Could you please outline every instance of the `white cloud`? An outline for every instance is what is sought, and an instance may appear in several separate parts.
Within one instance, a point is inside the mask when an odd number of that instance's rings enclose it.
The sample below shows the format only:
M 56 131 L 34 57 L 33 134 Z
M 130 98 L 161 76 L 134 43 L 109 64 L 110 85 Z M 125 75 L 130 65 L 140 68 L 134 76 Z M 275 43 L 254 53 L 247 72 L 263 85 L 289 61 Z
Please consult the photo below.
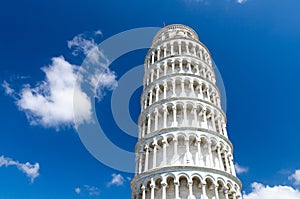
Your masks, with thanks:
M 205 5 L 208 5 L 210 2 L 210 0 L 184 0 L 185 2 L 189 4 L 194 3 L 201 3 Z
M 282 185 L 272 187 L 263 185 L 263 184 L 255 182 L 256 183 L 252 183 L 252 192 L 248 194 L 243 193 L 243 198 L 246 199 L 284 199 L 282 198 L 291 199 L 299 199 L 300 197 L 300 192 L 297 190 L 289 186 L 280 186 Z
M 124 177 L 120 174 L 112 174 L 112 179 L 108 184 L 108 186 L 114 185 L 118 186 L 122 186 L 123 185 L 125 181 Z
M 57 128 L 62 125 L 72 125 L 74 120 L 73 113 L 73 97 L 74 89 L 78 90 L 76 98 L 82 102 L 79 115 L 82 121 L 78 122 L 82 122 L 90 120 L 91 110 L 91 104 L 87 95 L 80 90 L 75 84 L 78 67 L 69 63 L 62 56 L 52 58 L 52 62 L 50 66 L 41 68 L 46 73 L 46 78 L 44 81 L 40 82 L 33 88 L 26 84 L 19 94 L 20 98 L 17 100 L 17 104 L 21 110 L 25 112 L 28 119 L 32 125 L 41 125 L 45 127 L 55 127 Z
M 235 166 L 235 169 L 238 174 L 240 174 L 248 172 L 248 168 L 247 167 L 243 167 L 241 166 L 237 163 L 233 166 Z
M 5 93 L 13 97 L 16 101 L 16 103 L 21 111 L 24 111 L 31 125 L 40 125 L 44 127 L 53 127 L 58 129 L 62 126 L 74 126 L 74 112 L 76 113 L 76 125 L 86 122 L 90 122 L 91 118 L 91 101 L 90 97 L 95 97 L 100 101 L 105 94 L 105 89 L 112 90 L 117 87 L 116 74 L 108 68 L 109 61 L 99 49 L 93 38 L 86 39 L 84 34 L 79 34 L 70 41 L 68 41 L 68 47 L 73 50 L 74 55 L 82 54 L 89 58 L 84 61 L 89 63 L 88 66 L 94 70 L 92 71 L 87 69 L 73 64 L 65 60 L 63 56 L 52 58 L 52 62 L 49 66 L 41 67 L 46 76 L 44 80 L 39 82 L 33 87 L 27 84 L 18 92 L 11 88 L 8 82 L 4 81 L 2 86 L 5 90 Z M 81 89 L 80 85 L 83 81 L 89 84 L 95 96 L 89 96 Z M 100 30 L 93 32 L 93 36 L 102 34 Z M 75 111 L 73 105 L 73 99 L 76 99 Z
M 14 93 L 14 89 L 12 89 L 7 81 L 3 81 L 2 85 L 0 85 L 4 88 L 5 94 L 9 95 L 13 95 Z
M 289 175 L 289 180 L 295 181 L 294 182 L 295 185 L 300 185 L 300 169 L 298 170 L 296 170 L 290 177 Z
M 95 33 L 95 35 L 98 35 L 102 36 L 102 31 L 101 30 L 97 30 L 93 33 Z
M 237 0 L 237 3 L 242 4 L 246 2 L 248 0 Z
M 80 194 L 88 194 L 90 196 L 96 196 L 100 195 L 100 189 L 98 187 L 89 185 L 85 185 L 83 186 L 80 188 L 81 187 L 77 187 L 74 189 L 75 193 L 79 195 Z
M 115 73 L 109 70 L 105 70 L 104 72 L 100 72 L 100 70 L 96 70 L 96 72 L 94 76 L 91 76 L 91 79 L 90 79 L 96 91 L 95 97 L 96 96 L 98 100 L 101 100 L 105 93 L 104 91 L 105 89 L 112 90 L 116 88 L 118 84 L 116 80 L 116 76 Z
M 100 100 L 105 94 L 104 89 L 112 90 L 117 87 L 116 74 L 108 68 L 110 62 L 109 61 L 98 47 L 97 43 L 95 42 L 93 38 L 89 38 L 84 34 L 80 34 L 75 36 L 72 40 L 68 41 L 68 47 L 73 51 L 73 55 L 78 56 L 76 55 L 82 54 L 88 58 L 85 61 L 85 65 L 89 67 L 93 67 L 94 71 L 93 70 L 93 75 L 84 75 L 86 79 L 90 82 L 95 91 L 95 96 Z M 98 30 L 94 32 L 94 35 L 102 35 L 102 31 Z M 81 71 L 82 74 L 85 74 L 86 71 Z
M 81 189 L 78 187 L 76 188 L 74 189 L 76 190 L 74 190 L 76 194 L 80 194 L 81 193 Z
M 84 186 L 84 187 L 90 196 L 97 196 L 101 193 L 100 192 L 99 188 L 95 186 L 85 185 Z
M 4 166 L 8 167 L 9 166 L 15 166 L 20 170 L 27 175 L 28 179 L 29 177 L 32 183 L 33 183 L 36 177 L 37 178 L 39 175 L 39 170 L 40 168 L 39 163 L 31 164 L 29 162 L 23 163 L 19 163 L 19 162 L 3 156 L 0 156 L 0 167 Z
M 218 2 L 219 1 L 209 0 L 184 0 L 185 2 L 189 4 L 194 3 L 198 3 L 206 5 L 210 5 L 210 4 Z M 235 2 L 239 4 L 243 4 L 247 2 L 249 0 L 235 0 L 231 1 L 227 0 L 227 2 Z
M 89 38 L 84 34 L 80 34 L 76 36 L 72 39 L 73 40 L 68 41 L 68 46 L 72 51 L 73 49 L 72 55 L 76 56 L 82 53 L 83 55 L 88 56 L 89 60 L 88 60 L 91 64 L 95 64 L 102 67 L 107 68 L 109 64 L 109 60 L 104 56 L 103 52 L 99 49 L 97 44 L 94 39 L 95 38 Z M 102 31 L 98 30 L 94 32 L 94 35 L 102 35 Z

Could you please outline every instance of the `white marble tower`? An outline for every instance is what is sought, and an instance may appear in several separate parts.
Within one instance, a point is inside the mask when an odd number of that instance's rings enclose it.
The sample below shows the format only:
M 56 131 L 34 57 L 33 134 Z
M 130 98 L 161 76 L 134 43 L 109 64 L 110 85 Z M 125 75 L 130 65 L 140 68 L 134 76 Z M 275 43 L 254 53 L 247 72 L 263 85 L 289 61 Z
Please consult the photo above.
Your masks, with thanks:
M 145 59 L 144 89 L 141 98 L 141 113 L 139 119 L 139 139 L 135 149 L 136 155 L 136 174 L 131 183 L 132 199 L 241 199 L 241 183 L 236 176 L 233 160 L 233 147 L 228 137 L 226 129 L 226 117 L 221 107 L 219 90 L 216 86 L 216 80 L 212 65 L 212 60 L 209 52 L 205 45 L 201 43 L 195 31 L 186 25 L 174 24 L 162 28 L 153 39 L 152 47 L 149 51 Z

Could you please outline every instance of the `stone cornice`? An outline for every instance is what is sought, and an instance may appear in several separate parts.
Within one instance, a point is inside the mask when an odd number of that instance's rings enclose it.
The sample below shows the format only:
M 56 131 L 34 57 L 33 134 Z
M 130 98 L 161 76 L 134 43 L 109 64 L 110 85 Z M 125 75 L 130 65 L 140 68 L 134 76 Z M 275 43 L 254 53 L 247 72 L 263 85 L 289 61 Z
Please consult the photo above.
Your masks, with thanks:
M 226 115 L 221 108 L 220 108 L 212 103 L 205 100 L 196 98 L 188 97 L 169 97 L 171 98 L 164 99 L 157 102 L 155 102 L 150 105 L 145 109 L 142 110 L 139 116 L 138 121 L 138 125 L 141 125 L 141 123 L 140 123 L 142 119 L 140 118 L 146 117 L 144 116 L 148 113 L 150 108 L 159 105 L 164 104 L 169 102 L 173 102 L 179 100 L 188 100 L 196 102 L 201 102 L 203 104 L 207 104 L 218 110 L 223 116 L 225 121 L 224 121 L 226 124 L 227 120 Z
M 168 25 L 164 27 L 156 33 L 155 37 L 154 38 L 152 43 L 156 43 L 157 42 L 159 37 L 161 34 L 170 30 L 179 29 L 187 30 L 191 32 L 195 37 L 198 41 L 199 39 L 198 35 L 191 27 L 181 24 L 170 24 L 172 25 Z
M 156 137 L 174 132 L 182 132 L 186 131 L 195 132 L 202 132 L 207 133 L 220 138 L 224 141 L 230 146 L 232 154 L 234 150 L 234 148 L 230 140 L 226 137 L 214 131 L 203 128 L 191 127 L 170 127 L 172 128 L 167 128 L 156 131 L 155 131 L 144 137 L 140 138 L 139 139 L 135 146 L 135 150 L 137 153 L 138 149 L 139 145 L 140 145 L 146 141 L 144 140 L 152 139 Z
M 181 55 L 177 54 L 173 54 L 175 55 L 170 55 L 164 58 L 161 58 L 158 62 L 157 60 L 154 64 L 150 64 L 150 65 L 149 69 L 146 69 L 145 74 L 145 75 L 147 74 L 148 76 L 149 70 L 150 72 L 152 68 L 153 69 L 156 65 L 160 64 L 165 61 L 169 59 L 176 58 L 174 59 L 178 58 L 180 59 L 184 58 L 189 59 L 193 59 L 197 60 L 194 62 L 200 62 L 205 65 L 210 69 L 213 69 L 210 72 L 216 73 L 215 72 L 212 67 L 213 66 L 211 66 L 202 60 L 198 57 L 192 54 L 183 54 Z M 178 74 L 180 74 L 179 72 Z
M 188 40 L 192 42 L 195 42 L 204 48 L 207 52 L 211 58 L 212 58 L 211 54 L 209 50 L 203 43 L 198 40 L 197 40 L 190 38 L 180 37 L 176 37 L 178 38 L 170 38 L 163 41 L 157 44 L 161 45 L 160 46 L 164 44 L 165 43 L 169 43 L 171 41 L 184 40 Z M 158 48 L 158 45 L 154 46 L 156 47 L 151 47 L 148 51 L 145 57 L 144 62 L 145 67 L 146 65 L 146 61 L 149 56 L 149 55 L 154 49 Z M 197 57 L 198 59 L 200 58 L 198 57 Z
M 166 75 L 159 78 L 150 83 L 149 85 L 144 87 L 143 92 L 148 92 L 149 88 L 153 87 L 154 86 L 159 82 L 168 79 L 166 80 L 170 80 L 170 78 L 183 77 L 190 77 L 197 78 L 206 82 L 210 84 L 217 92 L 221 100 L 221 96 L 218 87 L 212 82 L 206 78 L 202 77 L 203 76 L 193 74 L 185 73 L 173 73 L 175 74 Z M 143 96 L 143 95 L 144 94 L 140 95 Z M 142 102 L 141 100 L 140 102 Z
M 240 180 L 235 176 L 226 172 L 219 170 L 205 167 L 185 166 L 167 166 L 169 167 L 164 167 L 160 168 L 152 169 L 148 171 L 144 172 L 140 174 L 136 174 L 136 176 L 132 179 L 130 187 L 131 186 L 139 179 L 142 179 L 148 177 L 154 176 L 158 174 L 163 174 L 173 172 L 179 172 L 177 171 L 186 172 L 205 172 L 208 174 L 212 173 L 227 177 L 228 178 L 235 182 L 242 188 L 242 184 Z

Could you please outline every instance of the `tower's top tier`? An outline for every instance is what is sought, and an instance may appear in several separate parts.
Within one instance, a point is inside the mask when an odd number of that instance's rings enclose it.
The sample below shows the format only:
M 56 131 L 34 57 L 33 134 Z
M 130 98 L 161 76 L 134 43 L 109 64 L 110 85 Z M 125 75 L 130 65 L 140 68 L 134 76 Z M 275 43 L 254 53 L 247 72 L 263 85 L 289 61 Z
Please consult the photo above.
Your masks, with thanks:
M 199 40 L 197 33 L 191 28 L 185 25 L 179 24 L 174 24 L 166 26 L 159 31 L 154 38 L 152 43 L 152 47 L 161 42 L 165 40 L 171 39 L 174 38 L 188 38 L 192 39 Z

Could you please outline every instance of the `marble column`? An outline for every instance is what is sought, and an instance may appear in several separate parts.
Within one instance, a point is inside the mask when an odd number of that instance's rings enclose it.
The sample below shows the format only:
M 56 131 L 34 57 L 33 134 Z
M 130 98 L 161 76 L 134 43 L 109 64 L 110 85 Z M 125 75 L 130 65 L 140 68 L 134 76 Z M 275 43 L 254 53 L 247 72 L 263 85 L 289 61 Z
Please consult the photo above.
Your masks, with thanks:
M 211 113 L 211 119 L 213 131 L 216 131 L 215 116 L 214 113 Z
M 145 187 L 144 184 L 141 188 L 142 192 L 142 199 L 146 199 Z
M 152 93 L 153 95 L 153 91 L 151 90 L 149 91 L 150 95 L 149 98 L 150 96 L 149 101 L 149 105 L 153 104 L 152 103 L 153 97 Z
M 218 157 L 219 161 L 219 166 L 221 170 L 225 170 L 224 167 L 221 155 L 221 148 L 220 144 L 217 148 Z
M 188 42 L 185 42 L 186 46 L 186 53 L 189 54 L 190 54 L 189 46 Z
M 168 98 L 167 97 L 167 82 L 164 82 L 163 87 L 164 85 L 163 98 L 164 99 Z
M 156 87 L 156 97 L 155 95 L 156 99 L 155 97 L 156 103 L 159 99 L 159 91 L 160 89 L 159 84 L 156 84 L 155 89 Z
M 218 185 L 215 185 L 214 187 L 215 195 L 215 199 L 219 199 L 219 196 Z
M 166 191 L 167 183 L 163 182 L 161 183 L 162 187 L 162 199 L 166 199 Z
M 207 128 L 208 127 L 207 124 L 206 109 L 202 109 L 203 123 L 203 128 Z
M 160 66 L 159 64 L 156 68 L 156 79 L 159 79 L 160 75 Z
M 178 140 L 174 138 L 173 143 L 174 141 L 174 157 L 177 158 L 178 154 Z
M 167 116 L 168 112 L 167 107 L 166 105 L 163 105 L 163 113 L 164 111 L 163 120 L 163 128 L 166 128 L 167 126 Z
M 228 161 L 228 152 L 226 151 L 224 151 L 224 156 L 226 168 L 226 172 L 230 173 L 230 167 Z
M 212 147 L 210 142 L 209 140 L 207 144 L 208 146 L 208 150 L 210 162 L 210 167 L 214 168 L 215 166 L 214 165 L 212 151 Z
M 143 151 L 140 151 L 139 154 L 139 160 L 138 173 L 140 174 L 142 171 L 142 163 L 143 155 Z
M 191 88 L 190 96 L 195 97 L 194 85 L 193 82 L 195 81 L 191 80 L 189 81 L 190 85 L 190 90 Z
M 161 52 L 160 48 L 158 48 L 157 55 L 157 59 L 159 62 L 160 58 L 160 52 Z
M 167 164 L 167 150 L 166 149 L 167 145 L 167 141 L 165 139 L 161 142 L 163 142 L 163 166 L 166 166 Z
M 173 111 L 173 127 L 177 127 L 177 116 L 176 105 L 175 105 L 172 107 Z
M 199 98 L 202 99 L 203 99 L 203 94 L 202 87 L 202 83 L 200 83 L 199 86 Z
M 146 116 L 148 117 L 147 130 L 147 134 L 150 134 L 151 132 L 151 115 L 149 114 Z
M 231 174 L 235 176 L 236 176 L 236 173 L 235 168 L 233 162 L 233 155 L 231 154 L 229 158 L 230 160 L 231 170 Z
M 181 80 L 181 96 L 185 96 L 184 82 L 184 80 Z
M 174 182 L 175 188 L 175 199 L 180 199 L 179 194 L 179 182 Z
M 219 116 L 217 120 L 218 120 L 218 129 L 220 134 L 223 134 L 221 123 L 221 116 Z
M 199 164 L 200 166 L 204 166 L 203 161 L 201 161 L 202 157 L 201 159 L 202 154 L 201 147 L 201 140 L 198 140 L 197 142 L 197 146 L 198 154 Z
M 188 182 L 189 192 L 189 198 L 195 198 L 193 194 L 193 189 L 192 188 L 193 182 Z
M 174 79 L 172 79 L 172 85 L 173 93 L 172 97 L 175 97 L 176 95 L 176 80 Z
M 151 185 L 150 183 L 151 193 L 150 198 L 153 199 L 155 199 L 155 194 L 154 196 L 155 192 L 155 181 L 154 183 L 153 179 L 151 179 Z
M 183 114 L 184 112 L 183 116 L 183 120 L 182 125 L 185 126 L 187 125 L 187 120 L 188 122 L 187 117 L 187 106 L 185 103 L 183 106 Z
M 154 130 L 155 131 L 159 130 L 158 129 L 158 114 L 159 116 L 158 110 L 156 107 L 154 111 L 155 117 Z
M 151 57 L 151 64 L 154 64 L 154 52 L 152 52 Z
M 229 194 L 227 189 L 225 190 L 224 191 L 225 199 L 229 199 L 228 193 Z
M 180 56 L 182 53 L 182 49 L 181 42 L 178 42 L 178 50 Z
M 149 147 L 147 144 L 145 147 L 146 150 L 145 155 L 145 166 L 144 164 L 145 168 L 144 166 L 144 171 L 148 171 L 148 167 L 149 157 Z
M 206 187 L 206 183 L 203 183 L 202 186 L 202 199 L 207 199 Z
M 156 167 L 157 153 L 157 145 L 156 140 L 153 144 L 154 148 L 153 149 L 153 169 L 157 168 Z
M 196 127 L 200 126 L 199 125 L 198 118 L 197 114 L 198 116 L 197 111 L 197 107 L 193 107 L 194 120 L 194 124 L 192 124 Z

